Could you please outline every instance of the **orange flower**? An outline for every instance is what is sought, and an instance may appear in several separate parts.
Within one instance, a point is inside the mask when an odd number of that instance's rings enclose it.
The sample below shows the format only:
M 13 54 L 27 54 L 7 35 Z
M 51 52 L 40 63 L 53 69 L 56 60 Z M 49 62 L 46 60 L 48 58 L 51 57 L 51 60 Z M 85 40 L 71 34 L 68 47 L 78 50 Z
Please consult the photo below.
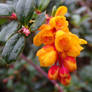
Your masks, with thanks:
M 40 46 L 41 44 L 45 45 L 44 47 L 40 49 L 37 53 L 38 58 L 40 62 L 40 66 L 46 67 L 51 66 L 53 66 L 49 69 L 48 74 L 48 78 L 52 80 L 56 80 L 57 79 L 64 85 L 69 85 L 71 80 L 71 77 L 69 72 L 72 72 L 76 70 L 77 68 L 77 66 L 75 58 L 80 55 L 80 51 L 84 50 L 83 49 L 82 44 L 88 44 L 86 43 L 88 42 L 83 39 L 81 39 L 76 35 L 70 32 L 68 26 L 68 21 L 67 21 L 65 16 L 64 16 L 67 12 L 67 8 L 64 6 L 62 6 L 58 8 L 56 12 L 55 17 L 50 17 L 47 15 L 46 14 L 47 18 L 47 22 L 46 23 L 48 24 L 44 24 L 38 29 L 39 31 L 39 33 L 34 37 L 33 42 L 36 46 Z M 58 66 L 56 65 L 59 64 Z
M 64 62 L 63 63 L 66 68 L 71 72 L 75 71 L 77 68 L 76 62 L 75 58 L 71 57 L 72 56 L 67 56 L 64 60 Z
M 71 77 L 67 69 L 68 68 L 66 68 L 62 66 L 59 70 L 59 74 L 58 78 L 60 82 L 64 85 L 69 85 L 71 80 Z
M 62 31 L 58 31 L 57 33 L 56 31 L 56 36 L 55 43 L 56 49 L 61 52 L 66 51 L 70 48 L 70 44 L 71 45 L 69 36 L 67 35 L 68 33 L 66 35 L 66 33 Z
M 55 63 L 57 59 L 57 53 L 54 48 L 53 46 L 49 45 L 47 46 L 45 46 L 37 52 L 37 56 L 38 56 L 40 62 L 40 66 L 47 67 L 52 65 L 55 64 Z
M 65 6 L 60 6 L 57 10 L 55 16 L 64 16 L 67 12 L 67 7 Z
M 87 42 L 85 40 L 81 39 L 80 39 L 75 35 L 70 32 L 66 33 L 62 31 L 58 31 L 57 33 L 56 31 L 56 35 L 55 44 L 56 48 L 58 51 L 64 53 L 62 52 L 66 53 L 67 56 L 70 56 L 75 57 L 79 55 L 80 55 L 80 51 L 83 50 L 83 46 L 82 48 L 81 44 L 87 44 Z
M 68 26 L 68 21 L 65 20 L 67 19 L 63 16 L 58 16 L 51 18 L 49 23 L 51 27 L 56 29 L 57 30 L 62 30 L 62 31 L 66 29 Z
M 51 30 L 51 28 L 49 24 L 45 24 L 41 25 L 41 27 L 37 30 L 41 31 L 44 30 Z
M 60 81 L 63 85 L 68 86 L 70 84 L 71 80 L 71 76 L 70 76 L 66 78 L 62 78 Z
M 36 46 L 40 46 L 42 44 L 46 45 L 49 44 L 47 45 L 54 43 L 55 39 L 55 37 L 53 33 L 53 30 L 49 28 L 46 28 L 46 29 L 43 27 L 39 28 L 42 30 L 34 37 L 33 42 Z M 47 27 L 48 27 L 48 26 L 47 25 Z
M 54 65 L 54 66 L 51 67 L 48 72 L 48 78 L 51 80 L 56 80 L 58 76 L 58 74 L 59 66 Z

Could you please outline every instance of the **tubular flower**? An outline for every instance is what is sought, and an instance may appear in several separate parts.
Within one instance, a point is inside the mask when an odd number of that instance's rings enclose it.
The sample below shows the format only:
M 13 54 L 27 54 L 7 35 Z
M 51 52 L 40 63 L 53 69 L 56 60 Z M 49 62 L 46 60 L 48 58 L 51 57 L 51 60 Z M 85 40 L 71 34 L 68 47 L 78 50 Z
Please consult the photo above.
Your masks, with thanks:
M 44 44 L 45 45 L 54 43 L 54 39 L 55 39 L 53 32 L 53 30 L 47 25 L 48 26 L 44 25 L 42 26 L 40 26 L 42 27 L 38 29 L 42 30 L 34 37 L 33 42 L 36 46 L 41 46 L 39 45 Z
M 57 58 L 57 53 L 54 48 L 53 46 L 47 45 L 49 46 L 45 46 L 37 52 L 37 56 L 39 57 L 40 65 L 40 66 L 47 67 L 52 65 L 56 62 Z M 53 57 L 53 58 L 52 59 L 52 57 Z
M 75 71 L 77 68 L 77 66 L 75 58 L 70 56 L 68 56 L 64 59 L 63 63 L 64 67 L 65 67 L 71 72 Z
M 57 30 L 65 30 L 68 26 L 68 22 L 64 16 L 58 16 L 51 18 L 51 19 L 49 23 L 51 27 L 56 29 Z
M 86 41 L 79 38 L 74 34 L 73 34 L 69 32 L 66 34 L 66 33 L 62 31 L 58 31 L 57 33 L 56 31 L 56 36 L 55 43 L 56 49 L 61 52 L 65 52 L 67 56 L 78 57 L 76 56 L 80 55 L 80 51 L 83 50 L 83 46 L 82 48 L 81 44 L 87 44 L 87 42 Z
M 37 55 L 40 62 L 40 66 L 44 67 L 53 66 L 49 69 L 48 74 L 48 78 L 52 80 L 56 80 L 57 79 L 64 85 L 69 85 L 71 80 L 70 72 L 72 72 L 76 70 L 77 69 L 76 58 L 76 57 L 80 55 L 80 53 L 84 48 L 80 45 L 87 44 L 87 43 L 88 42 L 83 39 L 81 39 L 76 35 L 70 32 L 68 26 L 68 21 L 67 21 L 65 16 L 64 16 L 67 12 L 67 8 L 64 6 L 62 6 L 58 8 L 54 17 L 50 16 L 50 17 L 46 15 L 47 16 L 47 20 L 46 24 L 40 25 L 42 26 L 38 29 L 39 31 L 39 33 L 34 37 L 33 42 L 36 46 L 40 46 L 42 43 L 44 46 L 44 47 L 37 51 Z
M 68 70 L 66 70 L 68 69 L 62 66 L 59 70 L 59 74 L 58 78 L 63 85 L 69 85 L 71 80 L 71 77 Z
M 58 77 L 59 66 L 58 66 L 55 65 L 51 67 L 48 72 L 48 78 L 52 80 L 56 80 Z

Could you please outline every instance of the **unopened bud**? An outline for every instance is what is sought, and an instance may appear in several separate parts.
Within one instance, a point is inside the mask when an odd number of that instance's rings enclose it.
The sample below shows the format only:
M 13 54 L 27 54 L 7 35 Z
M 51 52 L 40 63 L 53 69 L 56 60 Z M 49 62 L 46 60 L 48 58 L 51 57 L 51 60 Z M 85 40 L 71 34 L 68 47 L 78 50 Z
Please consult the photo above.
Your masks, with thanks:
M 56 80 L 58 76 L 58 74 L 59 66 L 54 65 L 54 66 L 51 67 L 48 72 L 48 78 L 51 80 Z

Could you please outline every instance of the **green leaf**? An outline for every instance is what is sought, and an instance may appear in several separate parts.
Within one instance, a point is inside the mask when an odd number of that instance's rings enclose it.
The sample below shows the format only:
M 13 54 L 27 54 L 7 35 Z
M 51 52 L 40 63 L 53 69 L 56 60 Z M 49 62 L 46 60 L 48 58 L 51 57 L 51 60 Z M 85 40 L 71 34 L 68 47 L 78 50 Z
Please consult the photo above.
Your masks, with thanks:
M 0 60 L 0 67 L 6 65 L 5 59 L 4 61 L 1 57 Z
M 22 22 L 28 22 L 30 19 L 32 17 L 35 6 L 35 1 L 33 0 L 19 0 L 16 6 L 16 13 L 18 17 L 18 19 Z
M 35 1 L 33 0 L 26 0 L 24 11 L 25 18 L 26 17 L 30 15 L 31 15 L 31 12 L 32 14 L 35 7 Z
M 18 18 L 22 23 L 24 20 L 23 21 L 24 17 L 24 11 L 26 0 L 19 0 L 16 6 L 16 13 L 18 17 Z
M 14 35 L 12 34 L 16 33 L 18 25 L 19 24 L 15 21 L 14 21 L 10 23 L 6 26 L 1 29 L 0 36 L 0 42 L 4 43 L 5 42 L 12 36 L 10 35 Z
M 0 25 L 1 25 L 7 22 L 8 20 L 9 19 L 5 19 L 1 18 L 3 19 L 0 18 Z
M 42 11 L 47 8 L 47 7 L 50 2 L 50 0 L 35 0 L 36 2 L 36 6 L 38 10 Z
M 25 23 L 28 23 L 32 16 L 34 12 L 35 6 L 35 1 L 33 0 L 26 0 L 24 12 L 25 18 Z
M 16 33 L 18 34 L 16 34 L 9 39 L 5 45 L 5 46 L 2 53 L 2 57 L 5 59 L 7 63 L 11 63 L 12 61 L 16 61 L 17 58 L 22 51 L 24 47 L 25 43 L 25 37 L 23 35 Z
M 50 0 L 50 2 L 47 8 L 46 9 L 47 12 L 51 13 L 53 6 L 54 6 L 58 7 L 61 3 L 62 0 Z
M 45 12 L 41 13 L 43 14 L 38 15 L 38 16 L 35 21 L 31 26 L 30 29 L 31 27 L 31 31 L 36 31 L 45 21 L 46 17 L 45 16 Z
M 56 6 L 53 6 L 52 10 L 52 14 L 50 15 L 55 16 L 56 10 Z
M 11 12 L 13 9 L 10 5 L 1 3 L 0 6 L 0 16 L 8 16 Z

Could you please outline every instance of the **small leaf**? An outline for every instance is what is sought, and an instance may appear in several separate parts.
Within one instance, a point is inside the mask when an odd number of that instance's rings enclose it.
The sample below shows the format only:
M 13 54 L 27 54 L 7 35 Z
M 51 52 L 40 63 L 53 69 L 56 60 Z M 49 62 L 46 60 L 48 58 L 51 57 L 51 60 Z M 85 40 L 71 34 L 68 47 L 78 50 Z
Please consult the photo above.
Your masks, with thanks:
M 25 20 L 26 23 L 29 22 L 29 21 L 32 16 L 34 12 L 33 12 L 35 8 L 35 1 L 33 0 L 26 0 L 24 12 Z
M 46 9 L 47 12 L 51 12 L 53 7 L 54 6 L 58 7 L 61 3 L 62 0 L 50 0 L 50 2 Z
M 0 6 L 0 16 L 8 16 L 11 12 L 13 9 L 10 5 L 1 3 Z
M 3 27 L 0 33 L 0 42 L 4 42 L 3 43 L 7 41 L 11 35 L 14 35 L 12 34 L 16 33 L 18 25 L 19 24 L 15 21 L 12 22 L 7 25 L 8 26 Z
M 2 54 L 3 59 L 4 58 L 7 63 L 11 63 L 12 61 L 16 61 L 17 58 L 22 51 L 24 47 L 25 43 L 25 37 L 23 35 L 16 33 L 18 34 L 16 34 L 9 39 L 6 44 L 4 48 Z
M 18 0 L 18 2 L 16 6 L 16 13 L 18 17 L 18 18 L 22 23 L 24 20 L 24 11 L 26 0 Z
M 56 10 L 56 6 L 53 6 L 52 10 L 52 14 L 50 15 L 55 16 Z
M 16 13 L 18 17 L 18 19 L 22 22 L 28 22 L 30 19 L 32 17 L 35 6 L 35 1 L 33 0 L 19 0 L 16 6 Z
M 36 2 L 36 6 L 38 10 L 42 11 L 47 8 L 47 7 L 50 2 L 50 0 L 35 0 Z
M 45 16 L 45 12 L 44 12 L 38 16 L 35 21 L 31 26 L 30 29 L 31 27 L 31 31 L 36 31 L 45 21 L 46 17 Z
M 26 0 L 24 12 L 25 17 L 26 17 L 30 14 L 33 13 L 34 7 L 35 9 L 35 4 L 34 0 Z

